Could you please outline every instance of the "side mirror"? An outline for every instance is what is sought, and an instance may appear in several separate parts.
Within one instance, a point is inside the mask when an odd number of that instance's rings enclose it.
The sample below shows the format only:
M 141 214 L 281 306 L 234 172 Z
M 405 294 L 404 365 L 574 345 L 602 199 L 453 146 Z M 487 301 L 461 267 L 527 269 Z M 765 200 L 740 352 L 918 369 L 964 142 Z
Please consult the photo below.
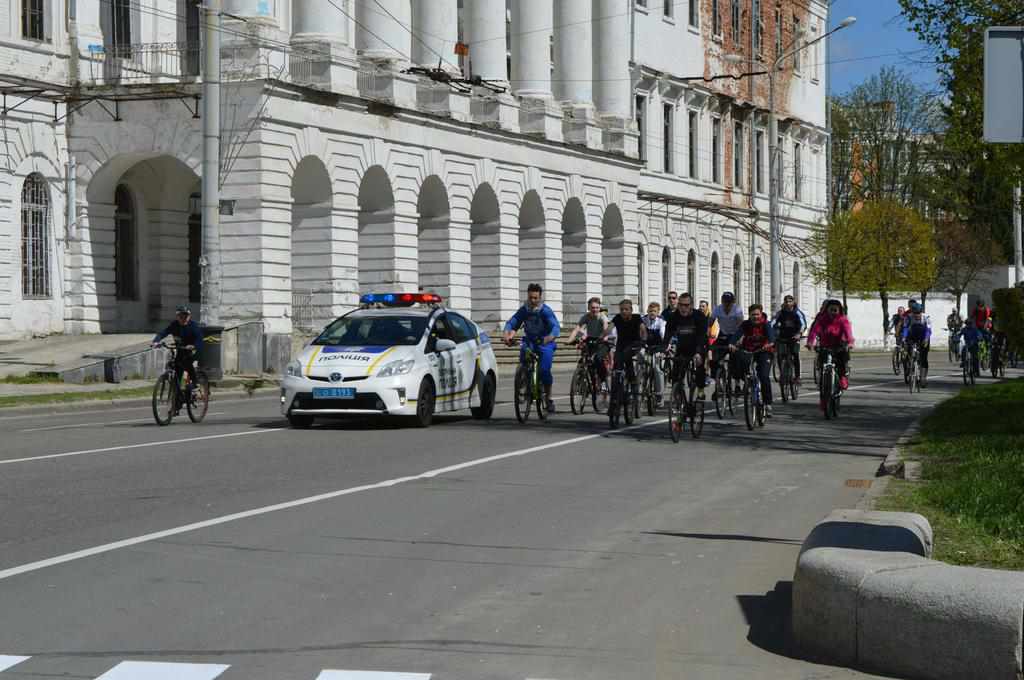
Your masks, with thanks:
M 436 340 L 434 347 L 434 352 L 442 352 L 454 350 L 457 346 L 455 342 L 449 339 L 445 338 L 441 338 Z

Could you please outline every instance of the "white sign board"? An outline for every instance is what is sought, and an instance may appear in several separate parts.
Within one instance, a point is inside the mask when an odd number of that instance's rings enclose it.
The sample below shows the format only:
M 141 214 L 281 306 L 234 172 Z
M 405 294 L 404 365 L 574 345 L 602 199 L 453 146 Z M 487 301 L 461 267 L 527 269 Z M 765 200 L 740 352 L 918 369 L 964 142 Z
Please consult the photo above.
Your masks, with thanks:
M 984 141 L 992 143 L 1024 143 L 1024 27 L 990 27 L 986 29 L 984 53 Z

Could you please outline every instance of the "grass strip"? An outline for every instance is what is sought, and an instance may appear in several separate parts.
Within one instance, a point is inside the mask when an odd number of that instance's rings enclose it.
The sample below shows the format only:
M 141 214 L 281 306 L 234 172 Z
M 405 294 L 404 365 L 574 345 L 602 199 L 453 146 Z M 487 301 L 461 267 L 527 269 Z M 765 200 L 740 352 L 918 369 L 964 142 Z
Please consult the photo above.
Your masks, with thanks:
M 13 375 L 0 377 L 0 384 L 18 384 L 22 385 L 59 383 L 63 382 L 59 376 L 53 375 L 28 374 L 26 375 Z
M 152 387 L 133 388 L 93 391 L 71 392 L 47 394 L 7 396 L 0 396 L 0 408 L 44 404 L 56 404 L 85 401 L 107 401 L 115 399 L 119 399 L 151 396 L 153 391 Z
M 887 494 L 878 503 L 879 509 L 917 512 L 929 518 L 935 532 L 935 558 L 954 564 L 1024 570 L 1024 401 L 1024 378 L 963 389 L 957 396 L 939 405 L 922 423 L 920 440 L 904 454 L 907 459 L 922 461 L 923 482 L 917 483 L 893 481 Z

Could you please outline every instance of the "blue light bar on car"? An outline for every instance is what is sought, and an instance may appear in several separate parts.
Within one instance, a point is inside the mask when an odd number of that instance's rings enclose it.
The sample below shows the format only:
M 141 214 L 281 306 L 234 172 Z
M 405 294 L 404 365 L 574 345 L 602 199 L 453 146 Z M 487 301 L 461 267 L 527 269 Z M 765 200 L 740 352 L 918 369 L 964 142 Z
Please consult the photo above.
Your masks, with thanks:
M 430 304 L 438 304 L 443 301 L 439 295 L 431 293 L 389 293 L 385 294 L 365 294 L 360 297 L 360 304 L 382 304 L 388 306 L 410 306 L 417 303 Z

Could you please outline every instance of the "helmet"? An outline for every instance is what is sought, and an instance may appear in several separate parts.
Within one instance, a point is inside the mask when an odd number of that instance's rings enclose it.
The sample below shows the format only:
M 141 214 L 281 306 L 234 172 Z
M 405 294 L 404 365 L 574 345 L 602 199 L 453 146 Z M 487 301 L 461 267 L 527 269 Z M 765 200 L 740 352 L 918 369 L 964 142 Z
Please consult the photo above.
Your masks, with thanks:
M 176 314 L 184 314 L 191 315 L 191 309 L 186 305 L 179 305 L 176 309 Z
M 922 313 L 923 311 L 923 307 L 920 303 L 914 302 L 911 306 L 911 312 L 914 313 Z
M 724 303 L 731 303 L 735 302 L 735 295 L 731 292 L 724 292 L 721 297 L 721 301 Z

